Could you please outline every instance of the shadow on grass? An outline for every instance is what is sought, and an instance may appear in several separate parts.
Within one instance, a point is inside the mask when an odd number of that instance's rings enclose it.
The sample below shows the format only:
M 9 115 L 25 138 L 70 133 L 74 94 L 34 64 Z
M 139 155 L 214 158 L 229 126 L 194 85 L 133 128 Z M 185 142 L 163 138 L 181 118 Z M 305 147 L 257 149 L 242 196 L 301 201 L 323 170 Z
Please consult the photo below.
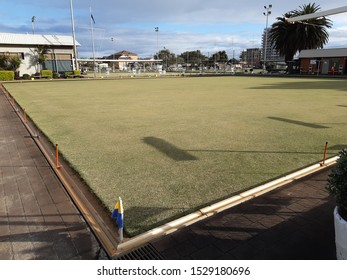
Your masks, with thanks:
M 185 211 L 176 214 L 170 215 L 170 217 L 164 219 L 160 219 L 155 222 L 152 221 L 153 217 L 158 217 L 164 213 L 168 211 L 173 211 L 171 210 L 176 209 L 183 210 L 179 208 L 165 207 L 153 207 L 140 206 L 136 206 L 125 209 L 124 214 L 125 217 L 132 217 L 132 222 L 125 223 L 125 231 L 128 237 L 132 237 L 152 229 L 163 225 L 181 217 L 191 212 L 190 208 Z
M 289 123 L 293 124 L 307 127 L 317 129 L 322 129 L 329 128 L 329 127 L 317 124 L 304 122 L 296 120 L 289 119 L 277 117 L 267 117 L 270 119 L 283 122 Z
M 217 150 L 209 149 L 211 150 L 206 149 L 202 150 L 204 149 L 197 150 L 199 149 L 193 150 L 194 149 L 190 150 L 186 150 L 189 152 L 202 152 L 221 153 L 241 153 L 248 154 L 246 153 L 257 154 L 292 154 L 311 155 L 320 155 L 323 153 L 321 152 L 315 152 L 295 151 L 271 151 L 251 150 Z M 330 154 L 336 154 L 334 153 L 327 153 Z M 345 146 L 343 145 L 342 145 L 340 146 Z M 333 150 L 338 150 L 336 149 L 335 149 Z
M 199 160 L 196 157 L 181 149 L 166 141 L 166 140 L 154 137 L 145 137 L 144 139 L 143 137 L 143 142 L 150 146 L 154 148 L 168 157 L 176 161 L 190 161 Z
M 327 79 L 326 81 L 316 80 L 309 81 L 291 82 L 286 82 L 269 84 L 261 86 L 253 87 L 249 88 L 252 89 L 271 89 L 269 90 L 276 89 L 281 90 L 288 89 L 292 89 L 296 90 L 303 89 L 324 89 L 331 90 L 331 89 L 343 91 L 347 91 L 346 82 L 346 80 L 329 80 Z
M 337 151 L 336 150 L 338 151 L 341 150 L 345 148 L 347 148 L 347 144 L 340 144 L 336 145 L 329 147 L 329 149 Z

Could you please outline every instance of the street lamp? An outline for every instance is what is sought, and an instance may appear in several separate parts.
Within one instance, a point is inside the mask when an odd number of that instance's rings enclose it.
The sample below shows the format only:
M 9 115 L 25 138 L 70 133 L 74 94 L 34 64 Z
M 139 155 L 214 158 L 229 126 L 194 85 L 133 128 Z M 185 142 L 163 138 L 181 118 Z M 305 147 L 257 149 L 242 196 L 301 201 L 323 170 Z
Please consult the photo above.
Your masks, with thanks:
M 159 59 L 159 54 L 158 39 L 159 27 L 155 27 L 155 31 L 157 35 L 157 51 L 158 55 L 157 59 Z
M 263 66 L 264 74 L 266 70 L 267 48 L 268 38 L 268 18 L 270 14 L 271 16 L 271 10 L 272 6 L 271 4 L 267 7 L 268 6 L 264 6 L 264 8 L 266 12 L 263 13 L 264 16 L 266 16 L 266 24 L 265 35 L 264 52 L 264 61 Z
M 75 70 L 79 70 L 78 62 L 77 61 L 77 49 L 76 44 L 75 27 L 74 23 L 73 6 L 73 2 L 74 1 L 70 0 L 70 6 L 71 20 L 72 26 L 73 44 L 74 62 L 75 66 Z
M 35 24 L 36 16 L 33 16 L 31 20 L 32 22 L 32 33 L 35 34 Z
M 113 37 L 111 38 L 113 49 L 113 55 L 112 56 L 114 61 L 115 59 L 115 53 L 114 42 L 114 38 Z M 113 65 L 112 69 L 113 67 L 113 72 L 115 72 L 115 62 L 113 61 L 112 65 Z

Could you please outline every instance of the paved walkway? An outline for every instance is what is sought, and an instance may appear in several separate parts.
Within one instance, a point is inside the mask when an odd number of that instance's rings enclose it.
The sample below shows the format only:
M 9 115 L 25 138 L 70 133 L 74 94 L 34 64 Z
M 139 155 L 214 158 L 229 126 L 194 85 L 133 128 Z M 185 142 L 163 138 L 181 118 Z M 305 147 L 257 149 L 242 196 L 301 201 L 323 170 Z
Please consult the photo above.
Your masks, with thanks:
M 85 222 L 65 191 L 24 126 L 0 89 L 0 260 L 43 259 L 60 259 L 64 260 L 75 259 L 94 259 L 98 257 L 99 245 Z
M 197 260 L 210 259 L 242 259 L 251 260 L 255 259 L 274 260 L 325 260 L 336 259 L 333 218 L 334 203 L 325 189 L 327 177 L 331 169 L 310 176 L 232 208 L 221 213 L 175 233 L 159 239 L 151 243 L 158 252 L 166 259 L 193 259 Z
M 335 259 L 335 251 L 333 221 L 333 214 L 334 203 L 325 190 L 326 179 L 330 171 L 326 170 L 303 179 L 223 212 L 184 229 L 151 242 L 152 247 L 166 259 L 286 259 Z M 100 247 L 98 243 L 39 150 L 0 89 L 0 259 L 97 259 Z

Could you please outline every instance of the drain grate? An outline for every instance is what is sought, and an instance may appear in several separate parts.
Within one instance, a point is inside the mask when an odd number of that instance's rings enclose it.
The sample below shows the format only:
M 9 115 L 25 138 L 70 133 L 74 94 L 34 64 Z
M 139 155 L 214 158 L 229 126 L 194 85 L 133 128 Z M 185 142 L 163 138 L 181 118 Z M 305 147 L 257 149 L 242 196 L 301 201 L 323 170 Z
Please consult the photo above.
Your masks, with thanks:
M 113 258 L 115 260 L 164 260 L 165 258 L 150 244 L 148 244 L 144 246 L 124 253 L 120 255 Z

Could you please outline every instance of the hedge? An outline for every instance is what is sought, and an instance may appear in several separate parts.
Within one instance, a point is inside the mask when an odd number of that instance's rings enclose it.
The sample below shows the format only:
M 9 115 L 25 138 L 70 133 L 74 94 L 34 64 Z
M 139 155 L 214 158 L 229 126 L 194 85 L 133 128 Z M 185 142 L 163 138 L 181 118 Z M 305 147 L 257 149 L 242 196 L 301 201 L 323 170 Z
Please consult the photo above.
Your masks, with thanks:
M 73 75 L 76 76 L 80 76 L 81 74 L 82 73 L 78 70 L 73 70 Z
M 14 80 L 15 75 L 14 71 L 0 71 L 0 81 L 7 81 Z
M 81 75 L 81 74 L 79 70 L 75 70 L 71 71 L 65 72 L 65 77 L 67 78 L 71 76 L 72 77 L 80 77 Z
M 53 71 L 51 70 L 42 70 L 41 73 L 41 77 L 53 78 Z

